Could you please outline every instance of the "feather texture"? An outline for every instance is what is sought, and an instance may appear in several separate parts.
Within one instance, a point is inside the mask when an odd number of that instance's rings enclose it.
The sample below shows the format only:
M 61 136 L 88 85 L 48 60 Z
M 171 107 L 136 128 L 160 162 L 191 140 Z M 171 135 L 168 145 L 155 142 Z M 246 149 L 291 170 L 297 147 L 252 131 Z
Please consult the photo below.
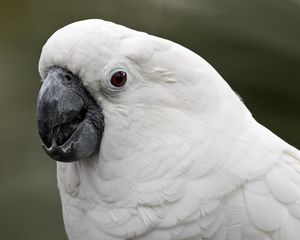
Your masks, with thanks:
M 299 239 L 300 234 L 300 162 L 299 151 L 286 143 L 255 121 L 248 110 L 219 74 L 203 59 L 189 50 L 173 42 L 135 31 L 119 25 L 100 20 L 88 20 L 72 24 L 56 32 L 48 41 L 43 49 L 39 66 L 40 73 L 43 78 L 50 67 L 54 65 L 67 68 L 81 78 L 83 84 L 98 103 L 102 106 L 105 117 L 105 129 L 99 153 L 88 159 L 73 163 L 58 163 L 57 169 L 58 185 L 62 202 L 64 221 L 69 240 L 121 240 L 145 240 L 149 239 L 172 240 L 285 240 Z M 107 84 L 109 73 L 118 66 L 127 71 L 128 79 L 126 88 L 118 92 L 111 92 Z

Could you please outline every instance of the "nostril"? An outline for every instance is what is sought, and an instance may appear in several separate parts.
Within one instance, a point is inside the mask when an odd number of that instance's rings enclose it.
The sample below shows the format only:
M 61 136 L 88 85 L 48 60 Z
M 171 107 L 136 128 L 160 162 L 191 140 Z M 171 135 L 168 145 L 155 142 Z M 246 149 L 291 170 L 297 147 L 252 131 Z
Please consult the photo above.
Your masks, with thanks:
M 71 81 L 72 80 L 72 76 L 71 78 L 70 74 L 65 74 L 65 76 L 64 76 L 67 81 Z

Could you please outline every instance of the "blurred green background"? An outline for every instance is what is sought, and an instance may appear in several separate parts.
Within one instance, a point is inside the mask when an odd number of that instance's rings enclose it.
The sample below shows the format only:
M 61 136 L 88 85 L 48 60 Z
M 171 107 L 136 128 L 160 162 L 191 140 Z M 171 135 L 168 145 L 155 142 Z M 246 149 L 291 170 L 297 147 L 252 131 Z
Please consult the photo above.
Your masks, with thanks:
M 53 0 L 1 1 L 0 10 L 0 127 L 1 131 L 0 144 L 1 151 L 0 164 L 0 239 L 28 239 L 59 240 L 66 239 L 62 220 L 60 202 L 56 186 L 55 163 L 43 153 L 36 128 L 35 109 L 36 98 L 40 84 L 37 67 L 40 52 L 43 45 L 50 35 L 59 28 L 74 21 L 90 18 L 100 18 L 112 21 L 177 42 L 196 52 L 210 62 L 229 83 L 242 97 L 256 119 L 291 144 L 299 148 L 300 144 L 299 134 L 300 106 L 300 0 L 167 0 L 109 0 L 65 1 Z

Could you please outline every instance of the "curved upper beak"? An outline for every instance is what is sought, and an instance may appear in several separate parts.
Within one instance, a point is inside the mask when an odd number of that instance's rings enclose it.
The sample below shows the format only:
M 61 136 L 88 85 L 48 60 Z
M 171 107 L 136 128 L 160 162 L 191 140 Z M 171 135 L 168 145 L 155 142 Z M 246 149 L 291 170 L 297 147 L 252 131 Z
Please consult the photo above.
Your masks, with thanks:
M 62 136 L 59 135 L 59 131 L 63 124 L 68 123 L 72 120 L 76 119 L 81 120 L 80 118 L 84 117 L 84 100 L 78 93 L 73 90 L 69 89 L 58 81 L 54 79 L 47 77 L 42 86 L 39 93 L 38 98 L 37 112 L 38 126 L 39 132 L 41 137 L 43 141 L 47 147 L 51 147 L 53 145 L 61 145 L 63 142 Z
M 97 105 L 93 99 L 82 85 L 78 77 L 71 75 L 65 70 L 60 68 L 53 68 L 48 74 L 44 81 L 39 93 L 37 103 L 37 116 L 38 130 L 41 138 L 44 144 L 43 147 L 47 154 L 56 160 L 65 162 L 78 160 L 90 155 L 99 148 L 104 126 L 104 119 L 101 107 Z M 70 75 L 66 79 L 67 74 Z M 95 119 L 97 122 L 93 122 Z

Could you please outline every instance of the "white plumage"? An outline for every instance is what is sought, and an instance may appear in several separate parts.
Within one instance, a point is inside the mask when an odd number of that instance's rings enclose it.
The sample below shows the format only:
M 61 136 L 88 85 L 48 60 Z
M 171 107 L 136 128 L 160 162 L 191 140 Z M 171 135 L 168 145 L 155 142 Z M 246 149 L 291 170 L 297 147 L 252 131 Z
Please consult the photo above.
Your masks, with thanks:
M 69 25 L 57 31 L 46 43 L 42 52 L 39 67 L 40 74 L 43 78 L 51 66 L 60 66 L 68 69 L 80 77 L 84 85 L 90 93 L 103 108 L 105 119 L 105 129 L 99 153 L 91 158 L 72 163 L 57 163 L 58 184 L 62 202 L 65 227 L 70 240 L 118 240 L 122 239 L 151 240 L 188 240 L 291 240 L 300 238 L 300 161 L 299 151 L 282 140 L 255 121 L 248 110 L 219 74 L 203 59 L 189 50 L 175 43 L 124 27 L 113 23 L 100 20 L 86 20 Z M 120 90 L 112 88 L 108 83 L 109 75 L 113 69 L 125 69 L 128 75 L 127 85 Z

